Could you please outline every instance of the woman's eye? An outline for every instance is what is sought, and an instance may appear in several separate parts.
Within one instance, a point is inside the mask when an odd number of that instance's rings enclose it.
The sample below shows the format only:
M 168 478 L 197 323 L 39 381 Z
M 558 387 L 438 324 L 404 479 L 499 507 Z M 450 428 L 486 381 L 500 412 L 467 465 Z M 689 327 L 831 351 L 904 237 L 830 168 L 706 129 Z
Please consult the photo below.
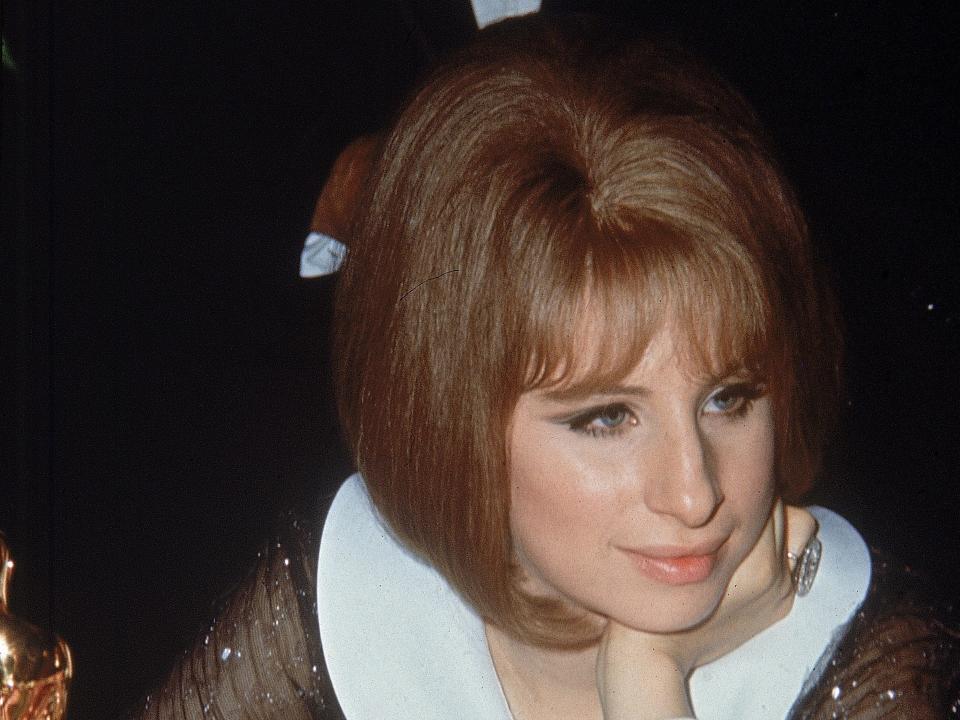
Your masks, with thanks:
M 737 417 L 741 417 L 747 414 L 754 400 L 762 396 L 764 392 L 763 385 L 751 383 L 738 383 L 721 388 L 715 392 L 708 398 L 705 409 L 706 412 Z
M 608 437 L 618 434 L 628 427 L 636 425 L 636 419 L 632 412 L 623 404 L 612 404 L 603 407 L 590 410 L 566 421 L 572 430 L 595 437 Z

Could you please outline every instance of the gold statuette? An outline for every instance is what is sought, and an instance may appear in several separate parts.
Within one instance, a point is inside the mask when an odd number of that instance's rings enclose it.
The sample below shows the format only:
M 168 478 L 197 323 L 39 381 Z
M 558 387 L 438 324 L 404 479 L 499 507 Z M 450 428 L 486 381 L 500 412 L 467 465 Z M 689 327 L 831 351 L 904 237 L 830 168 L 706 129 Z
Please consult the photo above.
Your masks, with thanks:
M 72 674 L 72 662 L 69 648 L 63 640 L 9 613 L 7 604 L 9 587 L 13 570 L 13 564 L 4 536 L 0 533 L 0 621 L 0 720 L 60 720 L 65 717 L 68 687 Z

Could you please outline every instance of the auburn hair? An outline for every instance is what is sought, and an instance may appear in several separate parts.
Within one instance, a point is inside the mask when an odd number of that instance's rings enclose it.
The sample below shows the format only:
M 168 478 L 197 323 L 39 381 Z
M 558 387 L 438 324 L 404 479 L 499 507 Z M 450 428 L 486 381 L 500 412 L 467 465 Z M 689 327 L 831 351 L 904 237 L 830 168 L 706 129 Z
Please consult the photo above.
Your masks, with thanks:
M 507 428 L 520 393 L 550 384 L 597 384 L 626 375 L 637 363 L 652 335 L 669 319 L 684 331 L 697 361 L 719 371 L 745 369 L 763 379 L 773 399 L 776 428 L 776 478 L 781 495 L 794 499 L 812 484 L 837 390 L 839 343 L 832 303 L 817 278 L 804 218 L 753 110 L 737 91 L 702 64 L 674 46 L 626 40 L 595 20 L 526 18 L 496 25 L 430 75 L 406 106 L 381 144 L 351 236 L 336 303 L 334 353 L 341 422 L 374 504 L 399 539 L 436 568 L 483 617 L 523 640 L 542 645 L 575 647 L 596 641 L 596 627 L 558 602 L 528 595 L 521 589 L 510 535 Z M 596 344 L 590 353 L 576 346 L 586 317 Z

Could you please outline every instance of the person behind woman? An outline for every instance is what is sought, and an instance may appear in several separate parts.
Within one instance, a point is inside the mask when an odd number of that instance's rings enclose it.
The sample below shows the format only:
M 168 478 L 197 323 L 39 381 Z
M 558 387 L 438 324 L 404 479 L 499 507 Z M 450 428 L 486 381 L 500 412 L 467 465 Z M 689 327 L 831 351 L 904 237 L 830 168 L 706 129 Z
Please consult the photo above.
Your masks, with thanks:
M 794 508 L 815 477 L 838 393 L 839 339 L 832 302 L 820 283 L 802 213 L 751 107 L 725 81 L 675 47 L 631 41 L 589 19 L 503 22 L 434 72 L 407 105 L 379 147 L 355 218 L 338 287 L 334 349 L 342 424 L 360 473 L 346 481 L 325 516 L 319 548 L 302 533 L 271 547 L 257 570 L 140 713 L 144 717 L 507 718 L 942 717 L 959 697 L 957 621 L 917 599 L 910 580 L 885 563 L 874 562 L 856 531 L 830 511 Z

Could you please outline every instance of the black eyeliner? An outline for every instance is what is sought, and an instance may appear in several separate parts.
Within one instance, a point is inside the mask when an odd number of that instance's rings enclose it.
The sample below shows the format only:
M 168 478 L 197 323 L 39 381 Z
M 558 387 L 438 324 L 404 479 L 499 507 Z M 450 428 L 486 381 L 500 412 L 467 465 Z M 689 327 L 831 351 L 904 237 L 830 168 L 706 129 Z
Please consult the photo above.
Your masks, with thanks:
M 615 407 L 618 403 L 605 403 L 600 405 L 581 411 L 569 416 L 558 418 L 554 421 L 558 424 L 567 425 L 573 427 L 581 426 L 596 418 L 608 408 Z

